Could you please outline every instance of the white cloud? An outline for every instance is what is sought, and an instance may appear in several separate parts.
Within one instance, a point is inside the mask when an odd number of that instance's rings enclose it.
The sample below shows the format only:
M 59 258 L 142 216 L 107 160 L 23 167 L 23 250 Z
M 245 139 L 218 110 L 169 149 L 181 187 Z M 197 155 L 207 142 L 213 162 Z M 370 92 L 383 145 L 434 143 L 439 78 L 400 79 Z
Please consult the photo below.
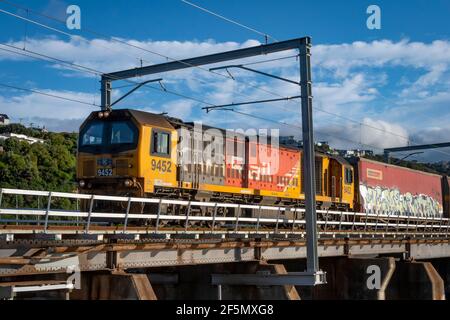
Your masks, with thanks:
M 314 64 L 321 68 L 333 69 L 342 76 L 346 76 L 350 69 L 363 66 L 374 67 L 380 67 L 388 65 L 395 66 L 401 66 L 427 69 L 435 65 L 449 65 L 450 61 L 450 41 L 436 40 L 429 44 L 421 42 L 411 42 L 404 40 L 398 42 L 394 42 L 390 40 L 378 40 L 380 41 L 364 42 L 358 41 L 350 44 L 322 45 L 316 45 L 313 52 Z
M 28 93 L 28 94 L 9 97 L 0 96 L 0 111 L 9 115 L 17 123 L 21 118 L 24 123 L 32 123 L 41 125 L 61 131 L 73 131 L 77 126 L 71 125 L 73 120 L 79 125 L 81 119 L 86 117 L 91 112 L 99 108 L 70 101 L 57 99 L 52 97 L 34 93 Z M 46 90 L 39 90 L 50 95 L 61 96 L 70 99 L 82 101 L 89 103 L 93 103 L 97 97 L 91 94 L 79 92 Z M 63 123 L 71 126 L 66 129 L 63 125 Z
M 180 118 L 181 119 L 187 119 L 190 115 L 191 117 L 192 109 L 195 103 L 193 101 L 182 99 L 179 100 L 171 101 L 166 103 L 162 105 L 162 109 L 166 112 L 171 116 Z
M 66 41 L 53 37 L 49 37 L 41 39 L 32 38 L 27 40 L 26 49 L 30 51 L 35 52 L 94 69 L 103 73 L 106 73 L 129 68 L 139 67 L 142 59 L 142 64 L 147 65 L 169 61 L 164 56 L 176 59 L 180 59 L 195 56 L 203 55 L 258 45 L 260 43 L 254 40 L 249 40 L 242 43 L 232 42 L 228 42 L 218 43 L 212 40 L 202 42 L 188 41 L 141 41 L 121 39 L 117 38 L 118 41 L 99 39 L 95 39 L 87 40 L 78 36 L 74 36 Z M 30 58 L 0 51 L 0 60 L 29 60 Z M 23 41 L 11 41 L 7 44 L 23 49 Z M 132 46 L 125 45 L 117 41 L 126 42 Z M 154 54 L 150 52 L 157 52 L 163 56 Z M 144 50 L 136 48 L 141 46 Z
M 361 135 L 361 140 L 363 144 L 372 145 L 380 148 L 397 147 L 404 146 L 408 145 L 409 137 L 407 130 L 400 125 L 401 124 L 390 123 L 386 121 L 370 119 L 371 118 L 366 118 L 363 120 L 363 124 L 366 125 Z
M 314 106 L 328 112 L 362 121 L 365 127 L 363 134 L 359 133 L 359 125 L 323 112 L 315 112 L 316 129 L 333 136 L 331 140 L 341 147 L 355 145 L 352 141 L 373 145 L 380 148 L 405 145 L 405 139 L 398 136 L 417 135 L 424 120 L 429 118 L 432 126 L 442 130 L 448 123 L 448 112 L 442 109 L 450 103 L 450 94 L 444 88 L 450 84 L 450 41 L 437 40 L 430 43 L 403 41 L 380 40 L 380 41 L 316 45 L 312 48 Z M 276 93 L 280 96 L 291 96 L 300 94 L 297 86 L 258 76 L 246 71 L 230 70 L 237 81 L 218 76 L 197 68 L 177 71 L 163 75 L 164 81 L 168 88 L 215 104 L 274 98 L 268 91 Z M 139 66 L 142 57 L 144 65 L 165 62 L 165 58 L 109 40 L 95 39 L 85 41 L 76 36 L 66 41 L 57 38 L 27 39 L 27 49 L 42 53 L 106 72 Z M 171 115 L 186 120 L 203 119 L 205 123 L 225 127 L 279 127 L 286 134 L 299 134 L 299 129 L 280 125 L 228 112 L 199 113 L 201 104 L 187 99 L 165 100 L 174 96 L 168 95 L 161 101 L 154 91 L 150 95 L 143 87 L 119 106 L 136 106 L 145 105 L 148 110 L 155 112 L 167 111 Z M 71 118 L 82 119 L 94 108 L 34 94 L 29 94 L 10 98 L 0 97 L 0 108 L 14 117 L 37 117 L 57 119 L 65 127 L 64 121 Z M 133 45 L 178 59 L 258 45 L 258 41 L 250 40 L 242 43 L 206 41 L 143 41 L 119 39 Z M 300 105 L 298 101 L 244 106 L 235 108 L 259 117 L 300 125 Z M 293 79 L 298 77 L 298 61 L 292 58 L 251 66 L 254 68 Z M 69 91 L 57 92 L 46 90 L 48 92 L 90 102 L 94 100 L 94 95 Z M 398 83 L 393 84 L 388 71 L 394 68 L 406 69 L 411 72 L 400 75 Z M 295 52 L 286 52 L 273 55 L 244 59 L 245 63 L 292 55 Z M 392 91 L 398 90 L 397 96 L 389 100 L 380 100 L 387 84 Z M 0 61 L 17 61 L 25 58 L 0 51 Z M 63 74 L 78 77 L 82 73 L 73 73 L 64 69 Z M 10 41 L 12 45 L 23 47 L 21 41 Z M 444 137 L 446 133 L 440 130 L 435 138 Z M 439 109 L 443 116 L 438 118 L 434 112 Z M 388 110 L 389 114 L 379 114 L 380 110 Z M 225 69 L 217 72 L 227 75 Z M 381 129 L 392 133 L 383 133 Z

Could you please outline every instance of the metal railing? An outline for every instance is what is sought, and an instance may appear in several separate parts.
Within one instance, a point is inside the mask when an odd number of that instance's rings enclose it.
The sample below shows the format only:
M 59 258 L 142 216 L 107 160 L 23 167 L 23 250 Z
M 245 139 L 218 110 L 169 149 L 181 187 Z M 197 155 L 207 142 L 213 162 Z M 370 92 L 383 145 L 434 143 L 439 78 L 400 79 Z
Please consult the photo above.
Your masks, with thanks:
M 77 226 L 73 229 L 65 228 L 64 233 L 102 233 L 101 227 L 114 221 L 116 228 L 111 232 L 120 233 L 225 233 L 256 235 L 281 235 L 298 234 L 305 236 L 305 209 L 282 206 L 271 206 L 213 202 L 205 202 L 156 198 L 142 198 L 55 192 L 13 189 L 0 189 L 0 225 L 9 226 L 14 224 L 14 228 L 2 228 L 1 233 L 21 232 L 53 233 L 58 232 L 58 227 Z M 328 210 L 317 210 L 317 228 L 320 236 L 337 235 L 366 234 L 428 236 L 448 236 L 450 229 L 450 219 L 441 216 L 421 217 L 391 213 L 347 212 Z M 46 206 L 42 208 L 5 208 L 5 197 L 46 197 Z M 125 204 L 123 212 L 96 212 L 94 208 L 97 201 Z M 74 202 L 79 209 L 79 201 L 85 201 L 87 211 L 54 208 L 54 202 L 63 199 Z M 149 204 L 154 206 L 154 213 L 133 213 L 131 209 L 133 204 Z M 182 214 L 171 214 L 161 209 L 170 205 L 179 207 Z M 130 224 L 131 220 L 148 222 L 146 227 L 137 228 Z M 235 212 L 232 217 L 218 212 L 231 209 Z M 199 215 L 193 214 L 193 210 L 202 208 L 206 212 Z M 242 211 L 251 210 L 251 216 L 243 216 Z M 264 210 L 266 216 L 261 215 Z

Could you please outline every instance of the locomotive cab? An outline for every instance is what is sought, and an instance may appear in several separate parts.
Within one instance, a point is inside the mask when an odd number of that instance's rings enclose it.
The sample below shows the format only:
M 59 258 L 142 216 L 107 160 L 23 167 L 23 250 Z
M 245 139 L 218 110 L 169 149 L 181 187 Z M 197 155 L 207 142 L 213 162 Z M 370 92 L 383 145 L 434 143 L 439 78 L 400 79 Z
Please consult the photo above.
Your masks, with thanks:
M 132 186 L 136 184 L 138 153 L 138 146 L 140 137 L 138 124 L 134 120 L 129 113 L 117 111 L 111 112 L 93 112 L 81 126 L 80 131 L 78 145 L 78 154 L 77 177 L 79 186 L 82 191 L 93 191 L 103 193 L 114 192 L 108 194 L 117 194 L 119 189 L 123 195 Z
M 135 110 L 119 109 L 109 112 L 93 112 L 80 127 L 78 146 L 77 181 L 81 192 L 88 193 L 142 196 L 146 193 L 153 193 L 156 186 L 176 186 L 176 162 L 173 158 L 176 153 L 176 132 L 164 116 Z

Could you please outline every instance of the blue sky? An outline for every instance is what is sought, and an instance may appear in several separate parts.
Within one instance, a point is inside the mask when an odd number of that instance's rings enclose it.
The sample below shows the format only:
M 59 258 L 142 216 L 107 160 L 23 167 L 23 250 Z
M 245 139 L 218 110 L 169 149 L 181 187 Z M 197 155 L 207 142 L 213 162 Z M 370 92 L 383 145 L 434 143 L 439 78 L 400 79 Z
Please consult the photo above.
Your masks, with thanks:
M 196 4 L 269 34 L 280 40 L 310 35 L 313 39 L 313 72 L 316 139 L 329 141 L 335 148 L 360 147 L 378 150 L 384 147 L 449 141 L 450 99 L 450 2 L 442 0 L 422 1 L 282 1 L 191 0 Z M 0 1 L 0 9 L 19 15 L 82 38 L 64 35 L 0 12 L 0 43 L 10 45 L 0 47 L 17 52 L 21 48 L 65 60 L 103 72 L 139 66 L 141 58 L 144 65 L 166 61 L 161 57 L 88 31 L 114 36 L 127 43 L 177 59 L 255 45 L 264 40 L 260 35 L 212 16 L 177 0 L 129 1 L 116 0 L 112 1 L 11 0 L 10 2 L 65 21 L 67 5 L 76 4 L 81 8 L 81 30 L 68 30 L 65 25 Z M 288 126 L 227 112 L 203 113 L 201 103 L 161 92 L 155 84 L 155 89 L 145 88 L 123 101 L 118 107 L 133 107 L 155 112 L 166 112 L 186 120 L 201 120 L 209 124 L 230 128 L 268 128 L 279 127 L 283 134 L 298 135 L 300 119 L 298 102 L 240 107 L 239 111 L 290 124 Z M 198 69 L 161 75 L 167 89 L 213 104 L 218 104 L 264 98 L 274 98 L 273 94 L 289 96 L 298 94 L 298 87 L 243 72 L 232 71 L 237 81 Z M 28 88 L 83 101 L 99 104 L 98 77 L 85 72 L 74 71 L 51 62 L 44 62 L 0 50 L 0 83 Z M 6 112 L 16 121 L 45 125 L 51 129 L 73 131 L 93 107 L 55 99 L 37 94 L 0 87 L 0 112 Z M 294 79 L 298 76 L 298 62 L 292 58 L 273 63 L 257 64 L 255 68 Z M 369 30 L 366 26 L 366 7 L 376 3 L 381 9 L 382 30 Z M 450 150 L 443 150 L 417 155 L 415 159 L 450 160 Z M 269 56 L 242 61 L 248 63 L 273 58 Z M 115 90 L 115 97 L 126 92 L 126 88 Z M 293 53 L 279 54 L 273 57 L 288 56 Z

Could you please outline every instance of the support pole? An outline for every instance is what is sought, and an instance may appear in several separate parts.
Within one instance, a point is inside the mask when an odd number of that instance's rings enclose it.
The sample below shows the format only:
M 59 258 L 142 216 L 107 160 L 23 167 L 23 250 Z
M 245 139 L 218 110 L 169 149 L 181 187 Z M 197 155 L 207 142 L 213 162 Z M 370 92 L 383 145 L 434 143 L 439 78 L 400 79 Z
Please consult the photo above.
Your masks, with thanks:
M 299 53 L 301 84 L 301 101 L 302 123 L 303 145 L 304 184 L 305 192 L 305 204 L 306 210 L 305 214 L 307 254 L 307 272 L 315 273 L 319 270 L 317 246 L 316 210 L 315 197 L 315 168 L 314 161 L 315 157 L 314 146 L 312 113 L 312 93 L 310 53 L 311 46 L 309 37 L 305 43 L 299 47 Z
M 111 80 L 104 76 L 102 76 L 101 83 L 101 108 L 104 112 L 111 109 Z

